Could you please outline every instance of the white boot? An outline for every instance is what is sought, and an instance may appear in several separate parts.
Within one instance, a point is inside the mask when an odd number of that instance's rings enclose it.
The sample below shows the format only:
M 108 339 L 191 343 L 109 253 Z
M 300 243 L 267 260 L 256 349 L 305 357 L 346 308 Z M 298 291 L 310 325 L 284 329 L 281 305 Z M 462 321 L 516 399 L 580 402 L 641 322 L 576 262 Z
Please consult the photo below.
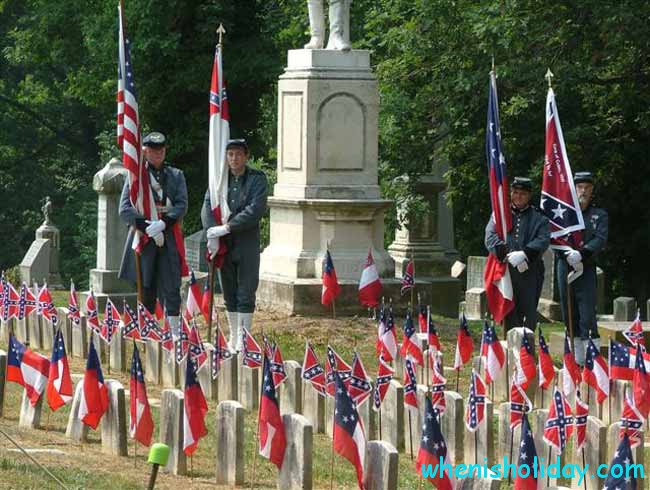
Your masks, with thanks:
M 329 8 L 330 28 L 330 34 L 327 49 L 347 51 L 351 49 L 351 46 L 349 38 L 349 32 L 345 32 L 346 25 L 348 25 L 350 3 L 346 0 L 330 0 Z
M 585 365 L 586 357 L 586 351 L 588 340 L 584 340 L 579 338 L 574 338 L 574 354 L 576 362 L 581 367 Z
M 234 312 L 226 311 L 228 322 L 230 329 L 230 338 L 228 343 L 230 350 L 235 350 L 235 346 L 241 341 L 240 323 L 239 314 L 238 312 Z
M 243 350 L 243 328 L 246 328 L 250 332 L 252 327 L 252 323 L 253 313 L 239 313 L 240 329 L 240 335 L 239 339 L 238 350 Z
M 322 49 L 324 44 L 324 36 L 325 32 L 324 19 L 323 0 L 308 0 L 308 9 L 309 15 L 311 40 L 303 47 L 306 49 Z
M 171 331 L 173 340 L 175 341 L 179 339 L 181 334 L 180 321 L 180 317 L 178 316 L 169 316 L 168 318 Z

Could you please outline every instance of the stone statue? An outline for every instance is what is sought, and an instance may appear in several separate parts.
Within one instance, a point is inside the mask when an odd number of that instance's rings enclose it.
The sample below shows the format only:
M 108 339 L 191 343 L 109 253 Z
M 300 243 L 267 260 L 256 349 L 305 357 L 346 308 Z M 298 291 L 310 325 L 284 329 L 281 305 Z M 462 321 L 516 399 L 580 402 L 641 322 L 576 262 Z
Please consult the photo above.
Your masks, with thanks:
M 328 43 L 326 49 L 347 51 L 351 49 L 349 23 L 350 25 L 350 7 L 352 0 L 329 0 L 329 9 L 330 31 Z M 309 43 L 305 45 L 305 49 L 322 49 L 324 45 L 325 26 L 324 11 L 324 0 L 307 0 L 309 14 L 311 38 Z
M 43 205 L 41 209 L 43 213 L 44 219 L 44 225 L 52 225 L 52 222 L 50 218 L 51 217 L 52 205 L 51 200 L 49 196 L 46 196 L 44 205 Z

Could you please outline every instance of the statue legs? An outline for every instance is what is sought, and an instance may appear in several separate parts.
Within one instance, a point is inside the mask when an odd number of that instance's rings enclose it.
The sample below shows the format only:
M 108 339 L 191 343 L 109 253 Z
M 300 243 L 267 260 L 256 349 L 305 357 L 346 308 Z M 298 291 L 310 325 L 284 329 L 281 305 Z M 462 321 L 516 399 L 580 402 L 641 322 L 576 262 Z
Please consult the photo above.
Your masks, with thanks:
M 331 49 L 347 51 L 351 49 L 349 26 L 349 21 L 351 0 L 330 0 L 329 5 L 330 33 L 327 49 Z M 310 18 L 311 16 L 311 4 L 310 6 Z
M 308 7 L 310 24 L 311 38 L 309 42 L 303 47 L 306 49 L 322 49 L 324 44 L 324 38 L 325 32 L 324 19 L 323 0 L 308 0 Z

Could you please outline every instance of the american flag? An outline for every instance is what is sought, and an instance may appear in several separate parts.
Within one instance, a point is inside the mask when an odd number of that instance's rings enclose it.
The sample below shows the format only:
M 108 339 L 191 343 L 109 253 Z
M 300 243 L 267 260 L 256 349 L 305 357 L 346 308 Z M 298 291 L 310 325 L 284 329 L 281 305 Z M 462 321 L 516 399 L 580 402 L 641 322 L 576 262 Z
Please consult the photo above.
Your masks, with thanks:
M 551 235 L 551 248 L 561 249 L 581 248 L 582 236 L 580 230 L 585 229 L 582 213 L 577 196 L 563 136 L 553 90 L 549 87 L 546 105 L 546 141 L 540 209 L 549 219 Z
M 496 74 L 493 70 L 490 74 L 490 84 L 486 133 L 486 152 L 492 211 L 496 226 L 497 235 L 503 242 L 507 242 L 507 236 L 512 227 L 512 218 L 509 199 L 509 187 L 506 169 L 506 161 L 502 150 L 496 78 Z M 499 262 L 494 254 L 489 254 L 484 275 L 486 293 L 489 309 L 496 322 L 501 322 L 514 307 L 512 284 L 507 263 Z
M 572 412 L 569 404 L 561 392 L 556 387 L 550 404 L 548 417 L 544 427 L 543 438 L 546 443 L 555 448 L 558 453 L 562 453 L 568 441 L 572 434 L 573 426 L 573 421 Z
M 580 391 L 576 391 L 576 395 L 574 421 L 574 427 L 576 438 L 575 451 L 578 451 L 583 448 L 586 440 L 587 419 L 589 414 L 589 407 L 581 398 Z
M 394 371 L 390 365 L 386 363 L 382 357 L 379 357 L 378 362 L 378 371 L 373 392 L 373 409 L 379 411 L 382 403 L 394 374 Z
M 407 264 L 401 284 L 401 295 L 403 295 L 414 287 L 415 283 L 414 274 L 414 264 L 412 260 Z
M 226 159 L 226 148 L 230 137 L 229 116 L 229 105 L 223 71 L 221 44 L 216 47 L 213 65 L 209 101 L 210 126 L 209 131 L 208 173 L 210 200 L 212 213 L 217 226 L 227 222 L 231 212 L 227 201 L 229 171 Z M 214 258 L 217 269 L 222 266 L 227 248 L 224 240 L 219 239 L 218 247 Z
M 118 146 L 123 152 L 123 165 L 128 171 L 128 178 L 131 204 L 146 220 L 157 220 L 158 217 L 152 191 L 149 185 L 149 178 L 147 170 L 142 160 L 141 147 L 141 133 L 138 102 L 130 50 L 130 42 L 124 30 L 123 13 L 118 4 L 119 32 L 118 53 L 117 126 L 117 134 Z M 136 231 L 133 240 L 133 248 L 139 251 L 147 240 L 147 235 Z
M 637 465 L 635 465 L 628 435 L 625 433 L 614 455 L 614 457 L 610 465 L 611 470 L 618 467 L 621 471 L 610 471 L 603 485 L 603 489 L 628 490 L 637 490 L 637 474 L 644 474 L 638 471 Z M 618 472 L 618 476 L 614 475 Z
M 302 379 L 309 382 L 314 389 L 321 395 L 327 395 L 325 372 L 320 363 L 311 345 L 307 341 L 305 349 L 305 354 L 302 369 Z
M 475 432 L 483 421 L 485 417 L 485 406 L 487 401 L 486 390 L 486 385 L 481 376 L 472 369 L 472 374 L 468 401 L 466 409 L 465 422 L 467 429 L 471 432 Z

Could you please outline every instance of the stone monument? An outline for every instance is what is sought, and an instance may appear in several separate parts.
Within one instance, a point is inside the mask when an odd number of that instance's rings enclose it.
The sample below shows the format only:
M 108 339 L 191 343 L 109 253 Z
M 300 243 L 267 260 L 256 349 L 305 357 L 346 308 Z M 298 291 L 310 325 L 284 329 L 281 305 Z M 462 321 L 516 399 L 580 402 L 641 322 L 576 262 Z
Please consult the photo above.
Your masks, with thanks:
M 124 299 L 135 305 L 137 295 L 132 284 L 118 278 L 124 244 L 127 236 L 128 228 L 119 218 L 119 205 L 120 197 L 127 173 L 120 160 L 113 157 L 102 169 L 95 174 L 93 181 L 93 188 L 98 194 L 97 237 L 97 253 L 96 268 L 90 270 L 89 283 L 97 301 L 98 309 L 102 311 L 109 296 L 114 303 L 120 305 Z M 81 301 L 85 303 L 87 292 L 81 294 Z
M 460 255 L 454 247 L 454 235 L 453 212 L 446 199 L 446 183 L 443 176 L 448 167 L 446 163 L 437 161 L 429 173 L 419 177 L 414 186 L 414 192 L 422 197 L 427 201 L 430 211 L 417 219 L 408 220 L 404 213 L 398 213 L 399 225 L 395 233 L 395 238 L 388 250 L 395 262 L 396 277 L 402 278 L 409 260 L 414 259 L 416 285 L 416 289 L 425 304 L 431 304 L 433 312 L 450 316 L 457 316 L 457 304 L 463 284 L 451 275 L 451 267 Z M 408 181 L 408 176 L 403 176 L 399 180 Z M 403 209 L 408 205 L 404 202 Z
M 330 32 L 327 49 L 347 51 L 351 49 L 350 36 L 350 8 L 352 0 L 329 0 L 329 10 Z M 307 0 L 309 16 L 311 40 L 305 45 L 305 49 L 322 49 L 324 45 L 325 27 L 324 4 L 324 0 Z
M 384 211 L 391 203 L 381 198 L 378 182 L 378 121 L 379 99 L 376 79 L 370 67 L 369 51 L 359 50 L 338 50 L 305 49 L 289 51 L 287 67 L 279 82 L 278 117 L 278 151 L 277 182 L 268 201 L 270 212 L 270 244 L 261 255 L 259 304 L 292 313 L 303 314 L 324 312 L 320 303 L 322 262 L 329 246 L 342 290 L 336 305 L 337 311 L 359 311 L 357 296 L 358 282 L 369 248 L 382 278 L 394 278 L 394 262 L 383 246 Z M 385 289 L 391 279 L 383 279 Z
M 35 238 L 19 266 L 20 270 L 21 279 L 25 284 L 30 284 L 36 281 L 40 282 L 46 281 L 50 289 L 62 289 L 63 285 L 59 272 L 60 232 L 51 220 L 52 204 L 49 196 L 46 196 L 44 204 L 41 209 L 43 213 L 44 220 L 40 227 L 36 230 Z

